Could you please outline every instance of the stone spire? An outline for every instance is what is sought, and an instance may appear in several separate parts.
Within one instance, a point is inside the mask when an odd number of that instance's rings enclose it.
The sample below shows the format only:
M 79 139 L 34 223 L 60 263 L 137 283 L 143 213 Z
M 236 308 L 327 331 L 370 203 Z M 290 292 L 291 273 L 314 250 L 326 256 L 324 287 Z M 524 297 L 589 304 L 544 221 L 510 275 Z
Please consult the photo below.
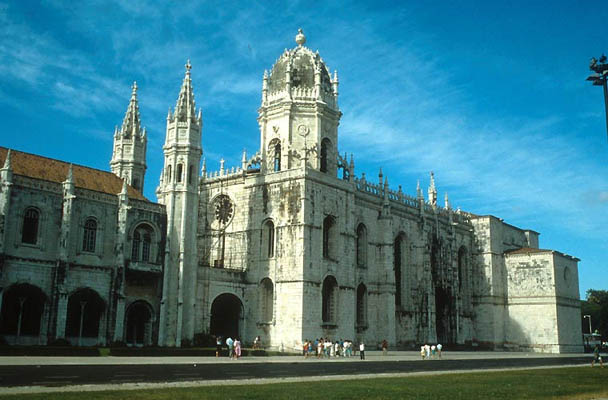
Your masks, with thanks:
M 10 168 L 11 170 L 11 149 L 8 149 L 7 151 L 7 155 L 4 164 L 3 169 L 9 170 Z
M 130 100 L 120 129 L 116 128 L 114 134 L 114 142 L 112 158 L 110 164 L 112 172 L 119 177 L 126 180 L 129 185 L 142 192 L 144 188 L 145 173 L 147 168 L 146 162 L 147 140 L 145 129 L 142 130 L 137 97 L 137 84 L 135 81 L 132 86 L 132 91 Z
M 120 134 L 125 137 L 136 136 L 141 136 L 142 134 L 139 110 L 137 96 L 137 84 L 135 81 L 132 86 L 132 92 L 129 104 L 120 130 Z
M 186 71 L 175 108 L 174 116 L 178 118 L 179 121 L 185 121 L 189 118 L 195 118 L 195 103 L 190 71 L 192 67 L 189 59 L 185 65 Z
M 444 198 L 444 208 L 447 210 L 451 209 L 450 208 L 448 194 L 446 191 Z
M 416 187 L 417 197 L 419 200 L 424 199 L 423 197 L 423 193 L 420 185 L 420 181 L 418 179 L 417 184 L 417 189 Z
M 70 163 L 66 179 L 63 183 L 64 195 L 65 196 L 74 194 L 74 189 L 75 187 L 73 177 L 73 165 Z
M 437 204 L 437 191 L 435 186 L 434 175 L 434 174 L 431 170 L 430 175 L 430 182 L 428 190 L 428 199 L 431 204 L 431 205 L 436 206 Z

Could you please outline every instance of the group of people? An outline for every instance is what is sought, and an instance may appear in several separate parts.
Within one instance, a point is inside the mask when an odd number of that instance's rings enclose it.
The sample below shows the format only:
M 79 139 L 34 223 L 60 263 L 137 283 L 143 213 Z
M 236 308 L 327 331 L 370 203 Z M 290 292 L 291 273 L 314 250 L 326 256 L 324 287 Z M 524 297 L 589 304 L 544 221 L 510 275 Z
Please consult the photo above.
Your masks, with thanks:
M 234 340 L 230 336 L 224 341 L 228 349 L 228 354 L 229 358 L 235 360 L 241 357 L 241 342 L 237 336 Z M 223 345 L 221 335 L 216 338 L 216 357 L 219 357 Z
M 441 344 L 433 345 L 429 345 L 428 343 L 422 346 L 421 345 L 420 352 L 421 358 L 424 360 L 438 357 L 439 359 L 441 358 L 442 350 L 442 346 Z
M 303 354 L 305 358 L 314 357 L 320 358 L 343 357 L 351 357 L 356 355 L 356 347 L 351 340 L 337 340 L 333 342 L 328 338 L 318 338 L 313 341 L 306 339 L 303 344 Z M 358 346 L 361 360 L 365 359 L 365 345 L 362 341 Z

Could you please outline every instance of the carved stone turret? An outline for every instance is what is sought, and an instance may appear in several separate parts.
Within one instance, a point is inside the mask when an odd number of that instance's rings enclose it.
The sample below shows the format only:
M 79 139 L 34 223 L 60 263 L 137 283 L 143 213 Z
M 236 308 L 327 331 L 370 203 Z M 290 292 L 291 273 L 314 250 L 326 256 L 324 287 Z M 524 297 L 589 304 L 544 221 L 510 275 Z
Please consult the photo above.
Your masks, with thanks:
M 137 83 L 133 82 L 131 98 L 120 129 L 116 128 L 114 135 L 114 144 L 112 158 L 110 162 L 111 169 L 114 174 L 126 180 L 129 185 L 142 192 L 144 187 L 145 172 L 147 168 L 146 162 L 147 137 L 145 128 L 142 130 L 137 97 Z
M 333 176 L 337 174 L 338 127 L 341 113 L 337 105 L 337 74 L 332 78 L 328 68 L 318 53 L 312 51 L 305 46 L 306 38 L 301 29 L 296 37 L 297 46 L 284 52 L 276 62 L 269 73 L 264 74 L 262 86 L 262 104 L 258 112 L 258 119 L 261 135 L 261 152 L 263 160 L 262 171 L 273 172 L 300 167 L 305 163 L 309 166 Z

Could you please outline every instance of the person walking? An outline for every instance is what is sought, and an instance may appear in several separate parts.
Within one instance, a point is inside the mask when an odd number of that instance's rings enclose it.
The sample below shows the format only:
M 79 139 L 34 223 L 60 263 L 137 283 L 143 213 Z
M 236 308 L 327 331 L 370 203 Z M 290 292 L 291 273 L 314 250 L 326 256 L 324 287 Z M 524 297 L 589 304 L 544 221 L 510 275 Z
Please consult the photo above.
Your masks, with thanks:
M 237 337 L 234 342 L 234 359 L 237 360 L 241 355 L 241 343 L 239 339 Z
M 359 345 L 360 359 L 363 360 L 365 359 L 365 345 L 362 341 Z
M 226 344 L 228 348 L 228 355 L 231 360 L 233 356 L 233 351 L 234 342 L 232 338 L 230 337 L 229 336 L 226 340 Z
M 381 346 L 382 350 L 383 356 L 385 356 L 387 355 L 388 343 L 386 339 L 385 338 L 382 342 Z
M 217 336 L 216 339 L 216 357 L 219 357 L 221 350 L 222 344 L 222 340 L 221 336 Z
M 600 350 L 599 345 L 596 344 L 596 345 L 593 352 L 593 358 L 591 364 L 592 367 L 594 367 L 595 362 L 598 361 L 599 361 L 601 367 L 603 368 L 603 361 L 601 356 L 600 355 Z

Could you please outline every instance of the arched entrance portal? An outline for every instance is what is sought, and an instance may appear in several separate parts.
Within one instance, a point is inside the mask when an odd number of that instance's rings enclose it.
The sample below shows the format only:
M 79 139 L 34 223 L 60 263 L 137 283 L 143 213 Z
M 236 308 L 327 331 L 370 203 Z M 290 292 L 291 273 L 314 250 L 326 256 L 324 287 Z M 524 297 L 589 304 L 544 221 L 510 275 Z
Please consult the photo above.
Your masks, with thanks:
M 84 346 L 92 346 L 98 343 L 101 321 L 105 308 L 105 304 L 103 300 L 96 291 L 89 288 L 84 288 L 73 293 L 68 299 L 67 312 L 66 337 L 73 345 Z
M 238 297 L 232 294 L 224 293 L 215 298 L 211 307 L 211 312 L 210 327 L 209 331 L 211 335 L 226 337 L 237 337 L 240 335 L 241 321 L 243 317 L 243 306 Z
M 147 302 L 139 300 L 130 305 L 127 311 L 126 324 L 126 343 L 130 346 L 146 346 L 152 344 L 152 335 L 153 315 L 152 308 Z

